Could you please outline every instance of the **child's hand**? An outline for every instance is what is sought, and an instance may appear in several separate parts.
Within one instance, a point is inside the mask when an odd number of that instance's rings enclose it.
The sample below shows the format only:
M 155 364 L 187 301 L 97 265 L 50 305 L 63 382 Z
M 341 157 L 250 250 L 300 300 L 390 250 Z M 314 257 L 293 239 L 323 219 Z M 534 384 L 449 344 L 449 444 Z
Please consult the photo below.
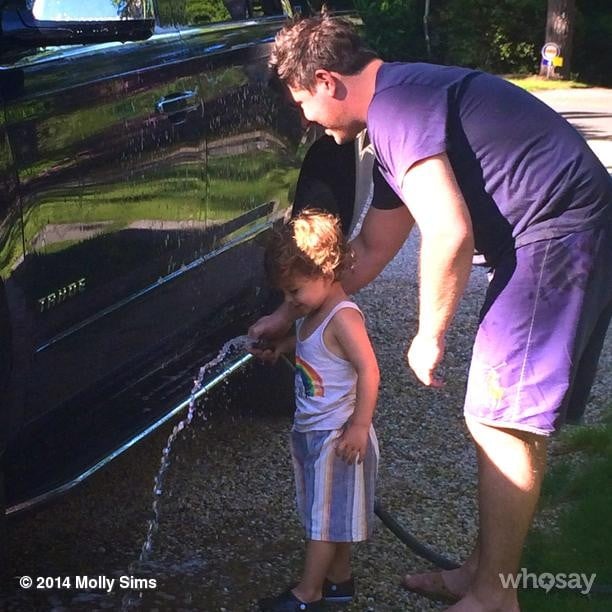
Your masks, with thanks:
M 278 343 L 276 344 L 267 340 L 262 339 L 256 340 L 254 339 L 247 348 L 249 352 L 262 362 L 273 364 L 277 361 L 281 353 L 280 347 Z
M 263 316 L 250 326 L 248 331 L 248 335 L 253 338 L 260 338 L 264 336 L 267 338 L 283 338 L 289 331 L 295 318 L 291 318 L 291 314 L 288 306 L 284 301 L 278 309 L 269 315 Z
M 342 433 L 336 441 L 336 455 L 349 464 L 358 463 L 362 463 L 367 449 L 370 425 L 358 424 L 353 424 L 349 420 L 343 429 Z
M 253 339 L 248 349 L 250 353 L 265 363 L 272 364 L 276 363 L 281 355 L 285 353 L 291 353 L 295 346 L 295 336 L 289 336 L 273 340 L 263 339 Z

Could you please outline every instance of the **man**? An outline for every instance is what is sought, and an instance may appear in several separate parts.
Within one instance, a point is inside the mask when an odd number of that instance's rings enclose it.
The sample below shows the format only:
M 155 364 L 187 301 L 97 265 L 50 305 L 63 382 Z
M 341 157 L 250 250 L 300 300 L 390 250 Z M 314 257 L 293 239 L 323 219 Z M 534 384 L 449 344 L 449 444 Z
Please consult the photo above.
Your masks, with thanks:
M 474 440 L 478 457 L 480 529 L 475 549 L 459 570 L 406 576 L 403 584 L 410 590 L 455 601 L 452 612 L 519 611 L 516 590 L 503 587 L 500 576 L 518 572 L 522 548 L 538 499 L 545 466 L 547 438 L 567 422 L 581 419 L 612 312 L 612 180 L 580 135 L 560 116 L 526 92 L 494 76 L 466 69 L 422 64 L 386 64 L 365 48 L 350 23 L 324 15 L 286 25 L 277 37 L 271 63 L 308 120 L 321 124 L 338 144 L 352 140 L 366 126 L 377 156 L 373 201 L 354 244 L 356 267 L 342 282 L 349 294 L 371 281 L 398 250 L 416 222 L 421 233 L 419 325 L 406 357 L 421 382 L 436 388 L 444 383 L 435 372 L 444 355 L 445 336 L 468 280 L 474 252 L 492 271 L 475 342 L 464 408 L 467 426 Z M 254 324 L 251 334 L 268 337 L 292 319 L 292 313 L 282 309 Z M 397 201 L 379 200 L 381 174 L 397 196 Z

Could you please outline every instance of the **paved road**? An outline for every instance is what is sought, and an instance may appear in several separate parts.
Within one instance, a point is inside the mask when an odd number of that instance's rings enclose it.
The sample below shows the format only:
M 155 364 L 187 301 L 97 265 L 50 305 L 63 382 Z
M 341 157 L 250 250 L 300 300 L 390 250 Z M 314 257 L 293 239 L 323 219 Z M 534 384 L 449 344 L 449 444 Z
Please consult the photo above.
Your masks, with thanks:
M 600 158 L 608 170 L 612 175 L 612 89 L 596 88 L 586 89 L 569 89 L 535 92 L 536 96 L 561 114 L 581 132 L 593 150 Z

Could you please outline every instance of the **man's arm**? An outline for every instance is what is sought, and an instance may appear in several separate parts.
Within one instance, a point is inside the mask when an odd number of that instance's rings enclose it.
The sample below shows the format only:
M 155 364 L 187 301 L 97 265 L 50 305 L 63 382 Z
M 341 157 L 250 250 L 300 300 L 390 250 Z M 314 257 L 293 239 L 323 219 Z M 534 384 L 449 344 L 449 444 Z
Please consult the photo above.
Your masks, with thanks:
M 347 293 L 352 294 L 373 280 L 393 257 L 406 239 L 415 222 L 405 205 L 391 210 L 370 208 L 365 216 L 360 233 L 351 243 L 355 253 L 355 267 L 343 275 L 342 284 Z M 260 318 L 248 329 L 248 335 L 254 339 L 262 338 L 273 339 L 286 334 L 298 316 L 286 300 L 271 314 Z
M 403 196 L 421 232 L 419 318 L 419 328 L 408 352 L 408 361 L 418 378 L 426 385 L 440 386 L 444 383 L 434 375 L 444 353 L 444 337 L 450 325 L 470 275 L 474 246 L 473 231 L 469 212 L 446 153 L 425 159 L 413 166 L 405 173 L 402 185 Z
M 355 256 L 355 264 L 353 269 L 343 274 L 342 281 L 343 287 L 348 294 L 352 294 L 372 281 L 393 258 L 407 238 L 414 224 L 414 219 L 405 205 L 392 209 L 377 209 L 371 206 L 366 214 L 359 234 L 351 243 Z

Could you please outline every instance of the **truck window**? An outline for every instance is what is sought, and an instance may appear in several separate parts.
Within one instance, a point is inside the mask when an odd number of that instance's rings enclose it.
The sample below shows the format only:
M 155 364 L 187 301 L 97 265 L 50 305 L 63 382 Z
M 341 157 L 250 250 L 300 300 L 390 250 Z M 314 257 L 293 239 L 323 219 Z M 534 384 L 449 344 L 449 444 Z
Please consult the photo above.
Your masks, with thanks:
M 353 0 L 308 0 L 311 9 L 315 11 L 320 11 L 324 3 L 328 9 L 335 11 L 354 10 L 354 4 Z
M 32 6 L 32 12 L 35 18 L 42 21 L 109 21 L 127 19 L 141 19 L 153 16 L 153 9 L 150 1 L 134 0 L 34 0 Z
M 222 0 L 160 0 L 159 5 L 160 14 L 171 14 L 174 22 L 178 25 L 200 25 L 222 21 L 227 21 L 232 18 L 230 13 Z
M 242 20 L 283 14 L 283 8 L 281 0 L 174 0 L 170 3 L 166 0 L 158 1 L 160 15 L 164 13 L 164 4 L 169 4 L 168 8 L 172 13 L 174 20 L 177 24 L 195 26 L 234 20 Z

